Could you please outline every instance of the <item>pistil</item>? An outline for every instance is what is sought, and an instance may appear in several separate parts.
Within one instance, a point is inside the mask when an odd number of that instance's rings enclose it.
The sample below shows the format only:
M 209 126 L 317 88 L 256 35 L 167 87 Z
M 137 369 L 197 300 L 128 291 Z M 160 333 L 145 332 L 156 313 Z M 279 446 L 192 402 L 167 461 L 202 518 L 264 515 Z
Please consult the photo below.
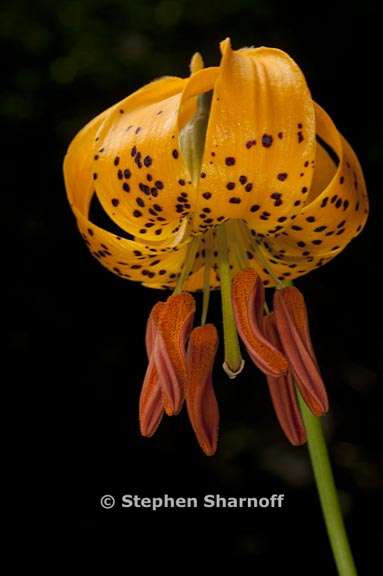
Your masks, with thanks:
M 223 224 L 217 227 L 218 263 L 221 291 L 224 338 L 225 362 L 224 360 L 223 368 L 230 378 L 234 378 L 242 371 L 244 364 L 241 354 L 232 304 L 232 281 L 228 256 L 228 247 L 225 224 Z

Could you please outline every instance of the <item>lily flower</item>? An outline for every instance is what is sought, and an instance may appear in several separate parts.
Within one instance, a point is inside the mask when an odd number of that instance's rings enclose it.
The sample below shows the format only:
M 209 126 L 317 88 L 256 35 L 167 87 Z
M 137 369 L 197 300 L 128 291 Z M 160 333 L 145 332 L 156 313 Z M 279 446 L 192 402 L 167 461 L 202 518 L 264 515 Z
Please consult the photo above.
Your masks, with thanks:
M 200 54 L 193 56 L 189 78 L 165 77 L 151 83 L 106 110 L 84 127 L 71 142 L 63 165 L 68 198 L 83 237 L 91 252 L 104 266 L 122 278 L 143 283 L 146 287 L 173 290 L 173 296 L 153 310 L 147 326 L 148 368 L 140 400 L 141 431 L 146 436 L 154 433 L 165 411 L 170 416 L 179 413 L 184 399 L 198 440 L 206 454 L 215 452 L 218 411 L 211 385 L 211 367 L 215 352 L 215 336 L 206 323 L 210 290 L 221 290 L 224 335 L 224 370 L 233 378 L 243 369 L 238 332 L 253 362 L 267 375 L 273 401 L 283 429 L 295 445 L 304 442 L 304 432 L 295 399 L 293 378 L 309 408 L 316 414 L 324 414 L 329 404 L 309 337 L 303 297 L 287 284 L 332 260 L 362 229 L 368 216 L 368 200 L 362 171 L 356 155 L 323 109 L 313 101 L 304 76 L 297 64 L 283 51 L 267 47 L 233 50 L 229 38 L 220 43 L 222 58 L 219 66 L 204 68 Z M 190 333 L 195 308 L 191 292 L 203 290 L 202 328 Z M 113 230 L 91 219 L 91 206 L 95 198 L 114 225 Z M 264 313 L 264 287 L 276 288 L 272 321 Z

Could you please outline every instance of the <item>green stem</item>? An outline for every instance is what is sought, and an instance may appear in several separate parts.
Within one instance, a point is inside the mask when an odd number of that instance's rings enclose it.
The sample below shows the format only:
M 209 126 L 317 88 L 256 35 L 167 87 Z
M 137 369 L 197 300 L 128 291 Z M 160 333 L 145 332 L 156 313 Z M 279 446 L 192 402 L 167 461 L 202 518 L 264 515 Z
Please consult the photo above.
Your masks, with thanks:
M 243 366 L 243 361 L 241 354 L 232 305 L 231 284 L 231 278 L 230 267 L 228 257 L 228 249 L 225 225 L 223 224 L 217 227 L 218 253 L 218 264 L 220 280 L 224 336 L 224 341 L 225 359 L 224 368 L 230 377 L 235 377 L 241 370 Z
M 348 540 L 341 512 L 333 475 L 320 419 L 311 413 L 297 389 L 297 396 L 307 435 L 308 446 L 316 483 L 326 526 L 335 561 L 338 569 L 339 576 L 357 576 L 357 572 Z

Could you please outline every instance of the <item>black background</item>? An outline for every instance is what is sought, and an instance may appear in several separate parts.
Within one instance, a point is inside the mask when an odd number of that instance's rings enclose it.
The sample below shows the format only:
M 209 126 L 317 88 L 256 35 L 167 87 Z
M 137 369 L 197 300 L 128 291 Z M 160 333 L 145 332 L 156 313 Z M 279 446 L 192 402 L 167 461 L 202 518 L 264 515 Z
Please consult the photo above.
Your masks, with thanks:
M 138 433 L 137 402 L 146 364 L 143 345 L 145 322 L 152 305 L 164 295 L 111 275 L 89 255 L 76 228 L 66 200 L 62 176 L 62 162 L 65 150 L 76 131 L 97 113 L 154 78 L 166 74 L 186 76 L 190 56 L 199 49 L 210 66 L 219 62 L 218 42 L 230 35 L 234 47 L 265 44 L 286 50 L 302 67 L 314 97 L 329 113 L 361 158 L 371 199 L 371 216 L 364 231 L 337 259 L 298 282 L 309 308 L 313 339 L 330 397 L 331 412 L 324 420 L 332 461 L 360 574 L 377 574 L 383 540 L 378 505 L 382 490 L 380 373 L 383 364 L 379 358 L 381 299 L 381 162 L 383 153 L 381 123 L 381 24 L 376 1 L 319 3 L 234 0 L 227 2 L 109 0 L 59 2 L 17 0 L 0 9 L 3 87 L 1 101 L 3 143 L 7 152 L 3 166 L 4 225 L 11 225 L 4 256 L 12 255 L 4 273 L 11 293 L 2 303 L 11 318 L 6 350 L 12 369 L 5 381 L 15 395 L 8 438 L 17 438 L 15 457 L 20 485 L 38 500 L 28 518 L 32 528 L 41 514 L 41 504 L 51 512 L 47 530 L 62 550 L 62 559 L 71 555 L 75 542 L 88 551 L 85 542 L 92 533 L 86 561 L 99 560 L 102 550 L 112 559 L 120 551 L 128 567 L 133 552 L 139 552 L 143 569 L 151 559 L 166 568 L 199 562 L 202 570 L 207 559 L 218 565 L 248 566 L 258 574 L 276 573 L 281 563 L 295 574 L 335 574 L 305 448 L 292 448 L 283 437 L 274 416 L 263 376 L 248 361 L 244 373 L 236 381 L 228 381 L 217 364 L 214 380 L 222 415 L 219 453 L 209 460 L 200 452 L 185 414 L 164 421 L 154 439 L 141 439 Z M 202 496 L 208 493 L 243 496 L 263 496 L 284 492 L 286 500 L 282 510 L 174 510 L 162 511 L 102 510 L 98 499 L 107 492 L 118 498 L 125 492 L 142 495 Z M 212 316 L 219 322 L 219 295 L 213 295 Z

